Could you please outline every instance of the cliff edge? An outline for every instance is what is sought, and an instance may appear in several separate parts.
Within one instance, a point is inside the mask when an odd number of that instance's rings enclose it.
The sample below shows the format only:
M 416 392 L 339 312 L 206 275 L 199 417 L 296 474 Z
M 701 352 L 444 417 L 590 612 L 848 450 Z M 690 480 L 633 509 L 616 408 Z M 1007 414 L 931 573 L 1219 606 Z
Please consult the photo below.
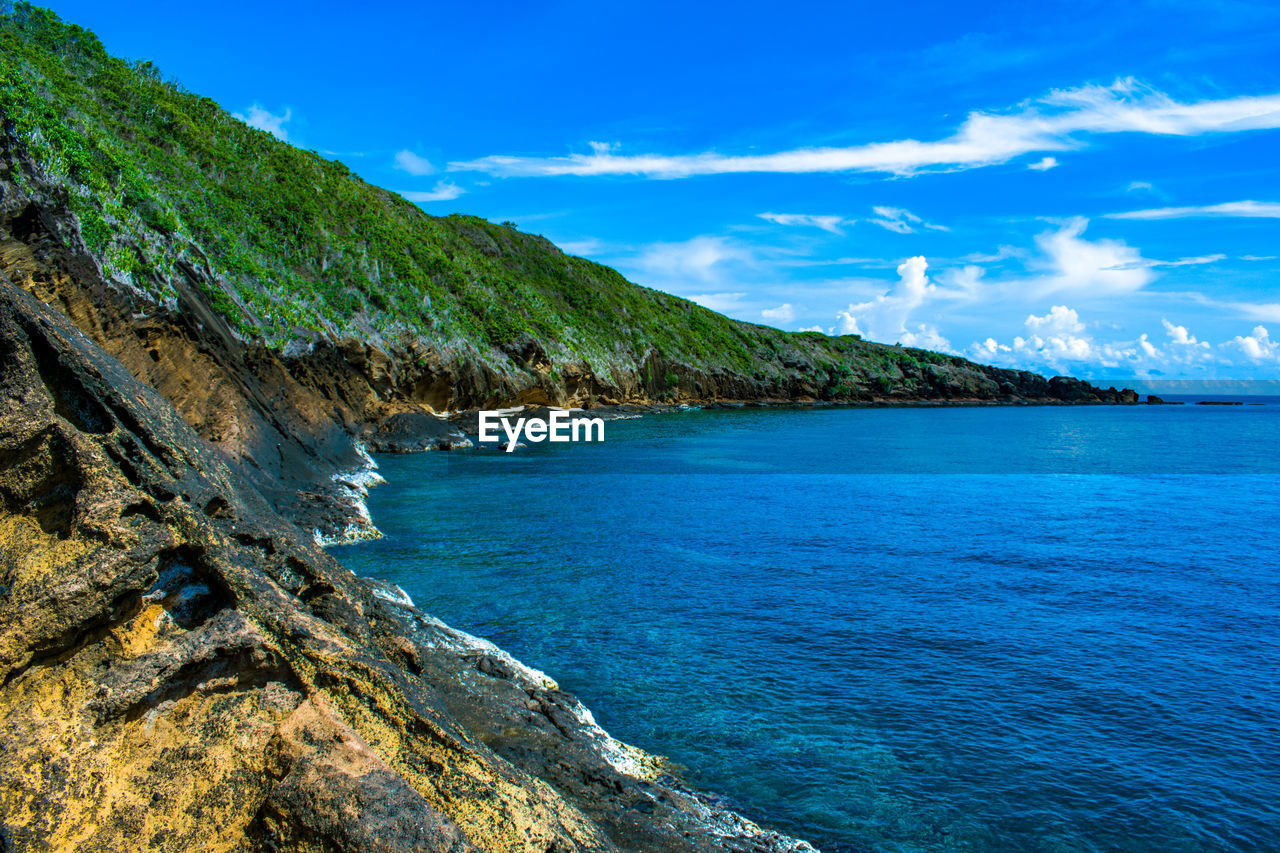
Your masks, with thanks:
M 395 588 L 357 578 L 318 548 L 306 532 L 281 517 L 155 390 L 139 382 L 60 314 L 0 279 L 0 728 L 0 850 L 439 850 L 443 851 L 806 850 L 808 845 L 767 831 L 698 797 L 664 775 L 660 761 L 609 738 L 576 699 L 492 646 L 423 615 Z

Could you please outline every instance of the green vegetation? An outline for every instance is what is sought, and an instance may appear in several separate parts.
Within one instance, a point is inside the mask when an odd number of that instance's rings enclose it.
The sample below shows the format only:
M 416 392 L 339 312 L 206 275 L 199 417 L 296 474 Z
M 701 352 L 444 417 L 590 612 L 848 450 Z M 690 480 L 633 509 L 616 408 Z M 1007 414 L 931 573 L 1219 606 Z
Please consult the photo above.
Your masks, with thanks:
M 814 379 L 822 393 L 845 395 L 879 377 L 948 357 L 811 333 L 790 333 L 734 321 L 680 298 L 634 285 L 610 268 L 564 254 L 545 239 L 473 216 L 432 217 L 394 193 L 367 184 L 337 162 L 294 148 L 235 119 L 211 100 L 185 91 L 147 62 L 128 62 L 108 55 L 96 36 L 42 9 L 21 3 L 0 17 L 0 110 L 16 183 L 26 192 L 73 213 L 85 246 L 111 277 L 132 283 L 157 302 L 171 299 L 186 267 L 203 273 L 205 296 L 240 333 L 282 347 L 297 326 L 372 341 L 389 350 L 414 338 L 456 360 L 477 359 L 505 370 L 508 352 L 536 339 L 554 364 L 584 363 L 604 378 L 635 371 L 654 354 L 670 365 L 767 378 L 784 375 L 783 363 L 827 365 L 827 373 Z M 673 371 L 663 378 L 673 391 L 680 379 Z

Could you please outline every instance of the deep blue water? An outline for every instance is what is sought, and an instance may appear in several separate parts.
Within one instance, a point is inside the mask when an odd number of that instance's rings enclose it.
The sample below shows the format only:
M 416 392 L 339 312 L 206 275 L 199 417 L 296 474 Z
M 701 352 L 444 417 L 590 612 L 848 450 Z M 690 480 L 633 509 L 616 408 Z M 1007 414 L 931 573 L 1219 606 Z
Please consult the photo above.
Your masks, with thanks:
M 724 795 L 748 816 L 832 851 L 1205 851 L 1280 850 L 1280 404 L 1255 406 L 694 411 L 609 423 L 604 445 L 540 445 L 521 453 L 444 453 L 378 459 L 390 483 L 373 491 L 369 506 L 386 539 L 334 551 L 353 571 L 398 582 L 425 611 L 498 643 L 580 696 L 613 735 L 684 765 L 692 784 Z

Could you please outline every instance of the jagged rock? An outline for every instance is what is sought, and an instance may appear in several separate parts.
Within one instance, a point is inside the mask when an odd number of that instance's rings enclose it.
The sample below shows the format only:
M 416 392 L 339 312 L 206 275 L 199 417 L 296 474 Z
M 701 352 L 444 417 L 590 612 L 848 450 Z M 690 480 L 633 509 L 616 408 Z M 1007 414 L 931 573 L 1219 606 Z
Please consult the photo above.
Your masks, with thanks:
M 812 848 L 760 829 L 661 776 L 661 762 L 609 739 L 574 698 L 495 647 L 424 616 L 395 588 L 357 578 L 314 545 L 308 533 L 282 518 L 155 390 L 141 383 L 57 312 L 0 278 L 0 725 L 0 825 L 11 850 L 444 850 L 448 851 L 801 850 Z
M 472 445 L 465 433 L 445 419 L 421 411 L 397 413 L 382 421 L 366 439 L 366 445 L 370 451 L 386 453 L 408 453 L 434 449 L 450 449 L 466 447 Z

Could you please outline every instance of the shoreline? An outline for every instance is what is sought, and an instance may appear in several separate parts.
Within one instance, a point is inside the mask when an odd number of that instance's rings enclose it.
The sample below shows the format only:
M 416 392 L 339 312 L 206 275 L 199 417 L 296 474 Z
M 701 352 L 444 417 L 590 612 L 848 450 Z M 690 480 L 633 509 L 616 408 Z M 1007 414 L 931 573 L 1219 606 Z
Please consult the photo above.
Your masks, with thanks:
M 4 726 L 0 834 L 14 849 L 44 849 L 53 830 L 91 849 L 291 849 L 503 851 L 665 850 L 674 853 L 811 853 L 813 845 L 769 831 L 684 788 L 645 753 L 613 739 L 576 698 L 492 644 L 419 613 L 397 587 L 356 577 L 283 516 L 154 390 L 139 381 L 59 313 L 18 289 L 0 283 L 1 384 L 10 390 L 8 407 L 0 408 L 0 449 L 23 476 L 11 484 L 0 562 L 7 585 L 0 603 L 0 718 Z

